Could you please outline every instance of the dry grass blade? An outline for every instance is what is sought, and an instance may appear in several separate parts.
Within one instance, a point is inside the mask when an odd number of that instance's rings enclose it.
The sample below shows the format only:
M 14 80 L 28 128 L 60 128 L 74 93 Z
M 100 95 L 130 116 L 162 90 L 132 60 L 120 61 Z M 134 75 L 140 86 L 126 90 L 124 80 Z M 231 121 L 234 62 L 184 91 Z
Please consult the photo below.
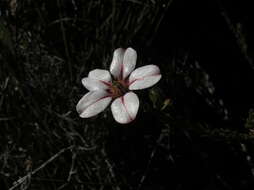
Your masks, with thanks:
M 65 152 L 68 150 L 70 150 L 75 146 L 70 146 L 66 148 L 64 148 L 50 158 L 37 168 L 34 170 L 33 170 L 30 172 L 25 176 L 21 178 L 15 182 L 14 181 L 14 185 L 10 188 L 9 189 L 9 190 L 13 190 L 19 186 L 21 186 L 21 189 L 24 190 L 28 188 L 29 186 L 32 175 L 36 174 L 37 172 L 41 170 L 45 167 L 50 163 L 60 156 Z

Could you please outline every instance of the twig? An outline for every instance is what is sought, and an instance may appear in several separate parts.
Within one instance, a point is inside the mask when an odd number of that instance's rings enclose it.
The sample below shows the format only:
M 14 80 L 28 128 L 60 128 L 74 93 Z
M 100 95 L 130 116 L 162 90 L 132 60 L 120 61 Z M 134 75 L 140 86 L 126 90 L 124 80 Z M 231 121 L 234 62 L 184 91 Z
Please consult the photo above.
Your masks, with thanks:
M 73 78 L 72 75 L 72 71 L 71 62 L 70 55 L 69 51 L 68 46 L 66 35 L 64 24 L 63 22 L 60 22 L 60 26 L 61 28 L 62 34 L 64 45 L 66 56 L 67 56 L 68 68 L 71 80 L 71 82 Z M 59 8 L 59 16 L 61 20 L 63 17 L 61 7 L 60 0 L 57 0 L 57 4 Z
M 219 6 L 221 10 L 221 14 L 229 28 L 229 29 L 233 34 L 235 37 L 237 43 L 244 57 L 248 63 L 252 70 L 253 69 L 254 71 L 254 65 L 253 60 L 249 55 L 247 51 L 248 46 L 244 35 L 242 31 L 241 32 L 241 27 L 240 23 L 235 26 L 234 25 L 231 20 L 226 10 L 220 1 L 218 1 Z
M 142 176 L 139 183 L 137 190 L 140 190 L 142 188 L 142 184 L 143 185 L 148 173 L 153 159 L 155 155 L 158 148 L 158 145 L 160 145 L 162 141 L 165 136 L 165 130 L 161 130 L 160 136 L 159 136 L 157 140 L 156 145 L 150 155 L 150 159 L 149 160 L 146 168 L 143 175 Z M 168 130 L 167 128 L 166 132 Z M 172 157 L 171 160 L 173 160 Z M 167 127 L 169 127 L 168 125 Z M 169 139 L 168 140 L 169 142 Z M 169 150 L 169 147 L 168 148 Z
M 71 146 L 70 146 L 66 148 L 64 148 L 54 155 L 49 159 L 37 168 L 31 172 L 30 172 L 25 176 L 21 178 L 15 182 L 14 181 L 14 185 L 10 188 L 9 189 L 9 190 L 13 190 L 20 185 L 22 185 L 22 184 L 27 182 L 29 180 L 30 182 L 31 176 L 35 174 L 46 166 L 62 154 L 68 150 L 72 149 L 75 146 L 73 145 Z
M 2 117 L 1 116 L 0 121 L 5 121 L 14 120 L 16 118 L 14 117 Z
M 165 4 L 163 4 L 163 8 L 164 8 L 163 12 L 159 18 L 155 26 L 154 27 L 154 33 L 153 35 L 148 42 L 149 45 L 151 45 L 151 44 L 154 39 L 156 35 L 158 30 L 159 30 L 160 25 L 168 10 L 173 1 L 174 0 L 170 0 Z
M 114 184 L 116 185 L 115 189 L 118 190 L 120 190 L 120 188 L 117 183 L 115 172 L 114 173 L 113 167 L 109 160 L 108 161 L 106 153 L 103 149 L 102 152 L 104 159 L 105 157 L 105 162 L 107 166 L 112 179 L 114 180 Z
M 75 167 L 75 163 L 77 155 L 76 150 L 74 149 L 72 149 L 72 161 L 69 173 L 67 180 L 67 182 L 70 182 L 72 175 L 76 173 Z
M 245 153 L 246 159 L 247 162 L 250 167 L 251 172 L 253 179 L 254 177 L 254 166 L 251 155 L 249 154 L 247 148 L 245 144 L 241 143 L 240 144 L 241 148 L 244 153 Z

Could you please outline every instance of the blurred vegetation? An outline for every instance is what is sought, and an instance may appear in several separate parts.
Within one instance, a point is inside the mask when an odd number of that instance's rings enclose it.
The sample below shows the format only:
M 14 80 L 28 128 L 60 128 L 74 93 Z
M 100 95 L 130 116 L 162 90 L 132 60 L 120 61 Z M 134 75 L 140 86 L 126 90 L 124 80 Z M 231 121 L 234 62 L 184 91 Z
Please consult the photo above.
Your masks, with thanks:
M 251 108 L 242 125 L 236 128 L 232 127 L 232 119 L 223 101 L 216 91 L 216 87 L 207 72 L 189 51 L 181 50 L 179 54 L 170 52 L 168 56 L 162 55 L 155 45 L 164 19 L 174 2 L 170 0 L 92 0 L 54 0 L 25 0 L 21 1 L 11 0 L 2 0 L 0 4 L 0 172 L 0 189 L 106 189 L 205 189 L 248 189 L 254 186 L 254 159 L 254 112 Z M 129 47 L 133 47 L 138 53 L 138 66 L 149 64 L 159 65 L 163 77 L 159 84 L 147 90 L 137 92 L 140 98 L 140 108 L 136 120 L 128 125 L 120 125 L 113 120 L 110 108 L 92 119 L 80 119 L 74 108 L 78 101 L 86 92 L 80 81 L 91 70 L 97 68 L 108 69 L 112 58 L 113 50 L 119 47 Z M 236 39 L 244 56 L 251 66 L 251 57 L 247 51 L 246 40 L 241 32 Z M 224 14 L 228 25 L 232 27 L 228 15 Z

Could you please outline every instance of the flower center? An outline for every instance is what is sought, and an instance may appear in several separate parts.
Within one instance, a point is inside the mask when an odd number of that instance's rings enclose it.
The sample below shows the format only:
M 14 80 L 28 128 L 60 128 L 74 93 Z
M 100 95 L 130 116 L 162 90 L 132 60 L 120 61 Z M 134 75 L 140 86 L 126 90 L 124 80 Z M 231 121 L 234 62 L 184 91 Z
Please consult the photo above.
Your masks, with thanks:
M 113 81 L 111 86 L 109 90 L 112 96 L 112 97 L 116 98 L 122 96 L 129 91 L 128 88 L 128 83 L 127 85 L 126 81 L 120 80 L 116 80 L 118 81 Z

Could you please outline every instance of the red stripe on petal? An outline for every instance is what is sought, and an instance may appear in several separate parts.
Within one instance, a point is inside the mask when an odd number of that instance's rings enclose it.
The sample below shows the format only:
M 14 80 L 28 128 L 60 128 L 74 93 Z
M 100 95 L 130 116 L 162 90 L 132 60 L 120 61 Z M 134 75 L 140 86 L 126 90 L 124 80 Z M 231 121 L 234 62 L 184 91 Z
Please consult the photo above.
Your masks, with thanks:
M 112 83 L 111 82 L 107 82 L 105 81 L 99 80 L 100 82 L 107 86 L 111 87 L 112 85 Z
M 145 78 L 154 76 L 161 75 L 160 73 L 161 72 L 157 73 L 151 75 L 145 76 L 141 78 L 137 78 L 132 81 L 130 81 L 128 82 L 128 86 L 129 86 L 135 82 L 135 81 L 140 80 L 144 80 Z
M 96 103 L 105 98 L 112 97 L 109 95 L 105 96 L 104 96 L 93 102 L 87 106 L 86 107 L 83 112 L 86 110 L 92 105 Z
M 123 80 L 123 73 L 124 67 L 123 69 L 124 66 L 122 62 L 120 69 L 120 76 L 119 80 Z
M 122 105 L 123 104 L 125 109 L 130 121 L 129 122 L 133 121 L 134 119 L 134 117 L 133 119 L 128 111 L 127 107 L 125 103 L 126 103 L 123 95 L 121 98 Z

